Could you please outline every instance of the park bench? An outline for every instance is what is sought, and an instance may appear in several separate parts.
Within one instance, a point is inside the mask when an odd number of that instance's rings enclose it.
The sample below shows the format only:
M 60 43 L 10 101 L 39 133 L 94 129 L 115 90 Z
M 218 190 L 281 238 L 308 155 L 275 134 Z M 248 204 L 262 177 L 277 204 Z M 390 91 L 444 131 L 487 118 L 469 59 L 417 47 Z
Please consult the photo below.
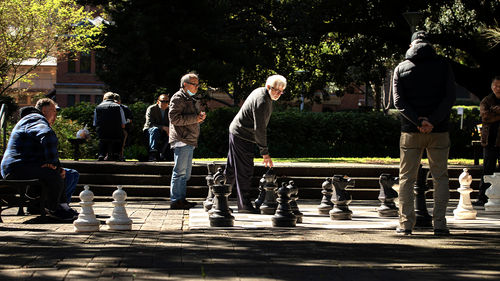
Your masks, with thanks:
M 45 212 L 45 200 L 47 189 L 46 184 L 42 181 L 38 179 L 22 180 L 10 180 L 0 179 L 0 223 L 3 222 L 1 215 L 2 211 L 10 208 L 19 207 L 17 215 L 25 215 L 24 207 L 34 208 L 40 211 L 41 216 L 44 221 L 46 219 Z M 29 187 L 33 187 L 38 185 L 41 189 L 41 194 L 35 198 L 30 198 L 25 194 Z

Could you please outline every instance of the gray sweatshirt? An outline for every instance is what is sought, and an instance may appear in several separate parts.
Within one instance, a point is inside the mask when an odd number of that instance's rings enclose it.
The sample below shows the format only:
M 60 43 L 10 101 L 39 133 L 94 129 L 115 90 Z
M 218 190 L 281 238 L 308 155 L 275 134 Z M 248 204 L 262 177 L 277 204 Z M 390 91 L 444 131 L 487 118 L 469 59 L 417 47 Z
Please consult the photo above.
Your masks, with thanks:
M 268 155 L 269 153 L 267 145 L 267 126 L 271 116 L 272 110 L 272 100 L 266 87 L 262 87 L 256 89 L 250 94 L 237 114 L 231 123 L 229 129 L 230 133 L 240 138 L 257 144 L 260 150 L 260 155 Z

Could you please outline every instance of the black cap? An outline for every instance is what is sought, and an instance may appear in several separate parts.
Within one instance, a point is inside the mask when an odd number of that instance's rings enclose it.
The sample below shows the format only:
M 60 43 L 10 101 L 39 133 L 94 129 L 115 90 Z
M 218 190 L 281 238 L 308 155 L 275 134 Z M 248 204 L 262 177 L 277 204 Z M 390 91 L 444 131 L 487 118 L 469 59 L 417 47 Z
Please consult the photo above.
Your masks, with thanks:
M 422 31 L 418 31 L 414 32 L 411 38 L 411 42 L 412 42 L 418 39 L 424 39 L 428 40 L 427 39 L 428 34 L 426 32 Z

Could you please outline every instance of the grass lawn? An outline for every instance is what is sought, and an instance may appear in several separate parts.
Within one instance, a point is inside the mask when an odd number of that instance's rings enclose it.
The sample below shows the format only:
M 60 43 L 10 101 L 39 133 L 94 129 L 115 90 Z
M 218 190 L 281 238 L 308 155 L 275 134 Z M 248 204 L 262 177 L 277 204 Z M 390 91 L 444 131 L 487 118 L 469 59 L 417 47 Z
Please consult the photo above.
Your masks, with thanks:
M 314 163 L 353 163 L 376 164 L 399 164 L 399 158 L 355 158 L 342 157 L 338 158 L 272 158 L 273 162 L 301 162 L 305 163 L 309 162 Z M 474 159 L 449 159 L 449 165 L 474 165 Z M 226 158 L 200 158 L 198 159 L 194 159 L 194 161 L 226 161 Z M 259 163 L 263 160 L 260 158 L 255 158 L 253 162 Z M 428 160 L 423 158 L 422 163 L 424 164 L 428 164 Z M 480 160 L 480 165 L 482 165 L 482 160 Z

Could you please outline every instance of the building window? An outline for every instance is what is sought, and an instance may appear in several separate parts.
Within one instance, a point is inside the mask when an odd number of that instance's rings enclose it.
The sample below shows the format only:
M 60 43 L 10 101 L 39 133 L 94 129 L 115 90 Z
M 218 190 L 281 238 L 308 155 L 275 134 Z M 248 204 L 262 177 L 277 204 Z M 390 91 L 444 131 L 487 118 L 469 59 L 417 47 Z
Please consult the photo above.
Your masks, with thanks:
M 80 95 L 80 102 L 89 102 L 90 104 L 90 95 Z
M 100 104 L 103 100 L 103 95 L 95 95 L 95 104 Z
M 91 56 L 89 52 L 81 52 L 80 55 L 80 73 L 90 73 L 91 71 Z
M 67 107 L 71 107 L 75 106 L 75 95 L 69 94 L 71 95 L 67 95 Z
M 75 53 L 73 52 L 69 52 L 68 57 L 68 72 L 71 73 L 75 73 L 76 71 L 76 62 L 77 58 Z

